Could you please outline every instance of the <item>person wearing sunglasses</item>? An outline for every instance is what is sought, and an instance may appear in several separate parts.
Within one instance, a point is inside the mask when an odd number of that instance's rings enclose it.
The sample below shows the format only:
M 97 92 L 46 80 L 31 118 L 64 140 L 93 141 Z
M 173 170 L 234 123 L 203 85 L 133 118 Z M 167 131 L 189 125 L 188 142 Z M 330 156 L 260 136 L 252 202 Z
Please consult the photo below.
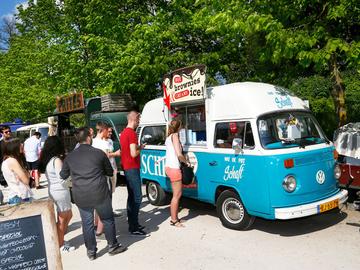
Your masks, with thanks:
M 2 151 L 3 147 L 3 143 L 11 139 L 11 130 L 9 126 L 5 125 L 4 125 L 0 127 L 1 138 L 0 142 L 0 169 L 1 167 L 3 160 L 3 153 Z M 7 187 L 7 183 L 5 179 L 1 170 L 1 168 L 0 170 L 0 184 L 5 187 Z

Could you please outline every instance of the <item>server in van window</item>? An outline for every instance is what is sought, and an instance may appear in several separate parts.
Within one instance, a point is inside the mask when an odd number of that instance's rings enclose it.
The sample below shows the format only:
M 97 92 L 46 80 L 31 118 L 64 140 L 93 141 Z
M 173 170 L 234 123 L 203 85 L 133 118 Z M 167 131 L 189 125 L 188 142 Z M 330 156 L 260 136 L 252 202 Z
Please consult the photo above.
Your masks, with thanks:
M 122 132 L 120 137 L 121 151 L 121 160 L 125 175 L 128 193 L 127 206 L 127 211 L 129 230 L 130 234 L 134 236 L 146 236 L 147 234 L 144 230 L 144 226 L 140 226 L 138 219 L 139 212 L 142 199 L 142 195 L 140 173 L 140 152 L 144 145 L 139 146 L 136 132 L 136 128 L 139 126 L 140 114 L 135 111 L 130 111 L 127 116 L 127 127 Z
M 185 163 L 188 167 L 190 164 L 182 154 L 182 148 L 179 137 L 179 131 L 182 127 L 182 123 L 179 119 L 171 120 L 168 130 L 168 136 L 165 142 L 166 147 L 166 151 L 165 170 L 166 174 L 170 179 L 171 184 L 172 188 L 172 194 L 173 194 L 171 202 L 170 207 L 171 216 L 170 225 L 178 227 L 184 227 L 184 226 L 178 216 L 179 201 L 182 195 L 182 176 L 180 168 L 180 162 Z
M 41 134 L 40 132 L 35 132 L 32 136 L 25 140 L 24 145 L 24 152 L 29 171 L 30 171 L 31 175 L 33 175 L 35 180 L 35 188 L 38 189 L 45 188 L 39 184 L 40 176 L 39 178 L 38 167 L 39 159 L 41 148 L 41 144 L 40 140 Z

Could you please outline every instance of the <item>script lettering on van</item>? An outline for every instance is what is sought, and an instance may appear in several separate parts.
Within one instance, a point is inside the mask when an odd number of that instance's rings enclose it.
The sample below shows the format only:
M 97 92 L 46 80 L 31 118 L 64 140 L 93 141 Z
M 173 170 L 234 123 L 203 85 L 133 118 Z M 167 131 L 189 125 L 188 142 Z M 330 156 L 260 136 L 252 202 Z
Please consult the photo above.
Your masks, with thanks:
M 225 167 L 223 179 L 225 180 L 223 181 L 236 180 L 238 183 L 242 178 L 245 167 L 245 159 L 243 158 L 229 157 L 225 157 L 224 160 L 227 163 L 231 163 Z
M 275 102 L 277 106 L 277 107 L 281 109 L 281 108 L 289 106 L 289 107 L 293 107 L 291 106 L 293 105 L 289 96 L 283 96 L 285 97 L 279 96 L 275 98 Z
M 152 176 L 159 176 L 166 177 L 165 172 L 165 158 L 155 154 L 143 154 L 141 157 L 141 169 L 143 174 L 148 174 Z

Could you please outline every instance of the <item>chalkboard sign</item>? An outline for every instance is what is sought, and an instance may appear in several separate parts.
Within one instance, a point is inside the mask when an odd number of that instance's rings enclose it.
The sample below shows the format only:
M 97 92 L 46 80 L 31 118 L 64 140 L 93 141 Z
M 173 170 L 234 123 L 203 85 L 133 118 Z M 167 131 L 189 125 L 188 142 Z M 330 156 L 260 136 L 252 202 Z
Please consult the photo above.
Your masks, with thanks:
M 41 215 L 0 222 L 0 270 L 5 270 L 22 269 L 33 270 L 48 269 L 42 224 Z
M 55 218 L 54 203 L 50 200 L 40 200 L 13 206 L 0 206 L 0 270 L 63 270 L 62 265 L 59 247 Z

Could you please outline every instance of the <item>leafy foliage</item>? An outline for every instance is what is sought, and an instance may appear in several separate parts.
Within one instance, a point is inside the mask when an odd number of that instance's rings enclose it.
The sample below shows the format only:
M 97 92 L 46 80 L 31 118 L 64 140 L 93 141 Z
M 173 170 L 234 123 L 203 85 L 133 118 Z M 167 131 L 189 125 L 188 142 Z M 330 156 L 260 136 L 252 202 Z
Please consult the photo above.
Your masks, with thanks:
M 70 91 L 84 91 L 86 97 L 110 93 L 130 93 L 140 105 L 161 93 L 160 85 L 163 74 L 180 67 L 203 63 L 207 65 L 208 85 L 241 81 L 261 81 L 286 86 L 302 97 L 308 99 L 314 112 L 329 134 L 338 122 L 337 115 L 345 108 L 342 99 L 350 110 L 349 121 L 359 121 L 360 112 L 357 105 L 360 65 L 359 20 L 360 8 L 357 0 L 336 0 L 332 1 L 312 0 L 255 0 L 251 1 L 231 0 L 146 0 L 142 1 L 134 0 L 81 0 L 30 0 L 27 8 L 20 7 L 18 17 L 18 36 L 11 38 L 9 49 L 0 55 L 0 121 L 10 120 L 15 117 L 31 119 L 43 116 L 55 107 L 55 96 Z

